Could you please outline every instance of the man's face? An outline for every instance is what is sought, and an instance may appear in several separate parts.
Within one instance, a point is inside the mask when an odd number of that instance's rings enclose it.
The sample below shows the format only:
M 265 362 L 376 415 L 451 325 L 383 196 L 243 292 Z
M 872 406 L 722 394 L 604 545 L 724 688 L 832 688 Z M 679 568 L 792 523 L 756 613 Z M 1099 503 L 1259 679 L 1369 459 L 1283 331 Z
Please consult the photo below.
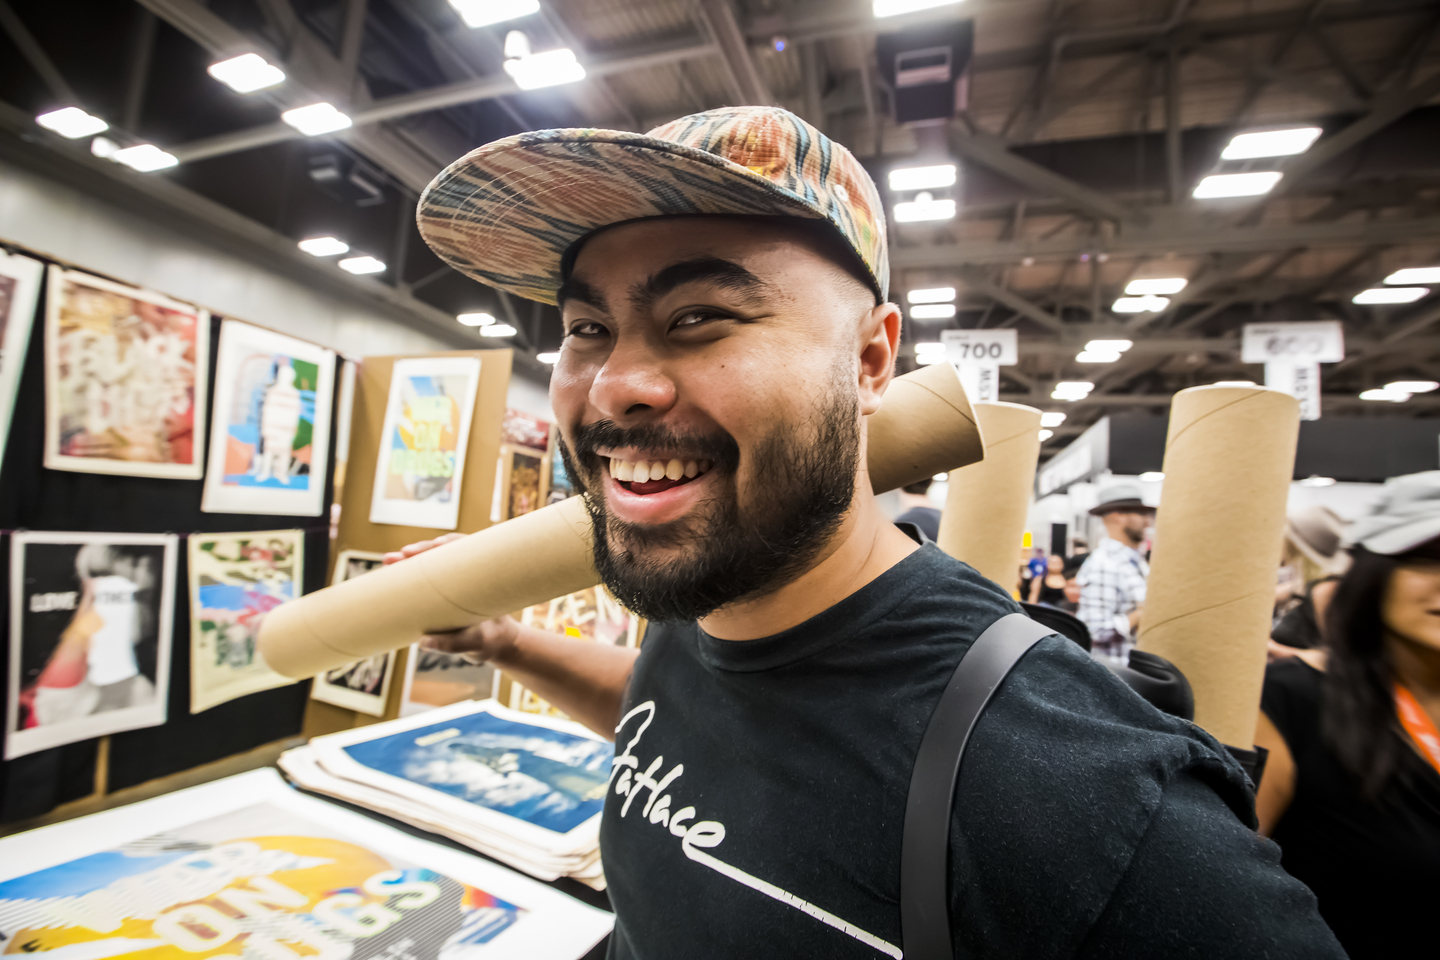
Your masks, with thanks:
M 643 221 L 609 228 L 586 243 L 560 296 L 565 337 L 551 386 L 568 468 L 587 500 L 596 528 L 595 560 L 608 586 L 637 613 L 656 620 L 695 619 L 729 603 L 775 590 L 809 568 L 829 543 L 853 500 L 861 447 L 860 417 L 878 407 L 879 396 L 864 377 L 867 320 L 874 312 L 872 295 L 804 233 L 761 218 L 695 217 Z

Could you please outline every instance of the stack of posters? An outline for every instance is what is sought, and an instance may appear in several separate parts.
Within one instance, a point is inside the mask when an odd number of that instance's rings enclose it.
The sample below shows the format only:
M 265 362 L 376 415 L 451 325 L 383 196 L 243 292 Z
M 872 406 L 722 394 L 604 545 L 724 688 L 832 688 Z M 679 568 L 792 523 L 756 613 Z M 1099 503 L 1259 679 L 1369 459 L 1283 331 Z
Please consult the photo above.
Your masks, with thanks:
M 75 958 L 151 957 L 384 958 L 411 960 L 479 960 L 520 957 L 536 960 L 577 960 L 610 932 L 614 918 L 543 885 L 474 856 L 414 837 L 286 786 L 274 770 L 259 770 L 0 840 L 0 941 L 16 952 Z
M 604 887 L 599 857 L 599 823 L 613 758 L 613 746 L 574 722 L 522 714 L 485 701 L 456 704 L 411 717 L 327 735 L 281 756 L 280 766 L 299 786 L 373 810 L 452 839 L 547 881 L 568 875 L 598 889 Z

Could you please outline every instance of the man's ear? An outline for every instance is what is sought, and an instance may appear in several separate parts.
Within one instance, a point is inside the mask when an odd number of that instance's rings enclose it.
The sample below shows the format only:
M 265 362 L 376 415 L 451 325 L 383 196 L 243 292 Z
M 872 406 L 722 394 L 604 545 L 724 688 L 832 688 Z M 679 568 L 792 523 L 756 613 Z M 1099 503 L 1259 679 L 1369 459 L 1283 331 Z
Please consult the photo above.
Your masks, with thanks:
M 902 320 L 898 305 L 886 303 L 874 307 L 861 319 L 859 333 L 859 371 L 858 391 L 861 414 L 868 416 L 878 411 L 884 393 L 893 378 L 898 351 Z

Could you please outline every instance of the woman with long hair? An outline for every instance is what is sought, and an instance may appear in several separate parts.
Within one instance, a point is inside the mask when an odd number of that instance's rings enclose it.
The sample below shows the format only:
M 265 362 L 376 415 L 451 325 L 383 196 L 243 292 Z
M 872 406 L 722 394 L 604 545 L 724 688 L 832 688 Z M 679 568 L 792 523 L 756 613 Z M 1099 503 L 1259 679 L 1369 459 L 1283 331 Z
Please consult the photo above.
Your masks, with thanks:
M 1432 910 L 1440 887 L 1440 470 L 1392 479 L 1371 511 L 1350 530 L 1352 566 L 1338 585 L 1324 622 L 1324 647 L 1273 662 L 1267 670 L 1255 743 L 1271 751 L 1256 798 L 1261 831 L 1280 844 L 1284 868 L 1316 893 L 1320 911 L 1353 960 L 1408 955 L 1435 941 Z

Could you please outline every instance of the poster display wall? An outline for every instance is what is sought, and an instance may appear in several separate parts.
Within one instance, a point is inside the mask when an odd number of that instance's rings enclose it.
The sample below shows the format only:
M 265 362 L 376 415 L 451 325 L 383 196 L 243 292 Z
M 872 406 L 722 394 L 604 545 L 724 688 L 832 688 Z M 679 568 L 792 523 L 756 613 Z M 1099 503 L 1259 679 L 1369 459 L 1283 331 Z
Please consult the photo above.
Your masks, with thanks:
M 30 337 L 43 271 L 43 264 L 33 259 L 0 250 L 0 460 L 3 460 L 13 408 Z
M 620 605 L 602 584 L 524 609 L 520 616 L 521 624 L 538 629 L 592 642 L 633 648 L 639 645 L 641 620 Z M 513 709 L 544 716 L 565 717 L 563 713 L 522 685 L 511 680 L 505 702 Z
M 158 294 L 52 265 L 49 270 L 45 345 L 46 423 L 45 466 L 50 469 L 176 479 L 201 478 L 210 325 L 208 312 Z
M 311 698 L 374 716 L 383 716 L 396 658 L 395 651 L 390 651 L 318 675 L 313 679 Z M 347 550 L 338 555 L 333 579 L 334 583 L 360 576 L 382 565 L 383 553 Z
M 457 528 L 465 459 L 480 373 L 480 360 L 475 357 L 402 358 L 394 363 L 379 447 L 370 514 L 370 522 L 450 530 Z
M 8 688 L 6 692 L 5 759 L 116 732 L 164 724 L 169 680 L 177 537 L 172 535 L 24 532 L 12 533 Z
M 215 373 L 215 393 L 209 456 L 201 510 L 206 512 L 314 516 L 322 514 L 328 458 L 336 357 L 332 350 L 235 320 L 226 320 L 221 325 Z
M 235 698 L 297 682 L 271 671 L 257 652 L 256 637 L 262 615 L 299 595 L 303 565 L 303 530 L 276 530 L 221 534 L 194 534 L 189 540 L 191 631 L 191 713 L 198 713 Z

